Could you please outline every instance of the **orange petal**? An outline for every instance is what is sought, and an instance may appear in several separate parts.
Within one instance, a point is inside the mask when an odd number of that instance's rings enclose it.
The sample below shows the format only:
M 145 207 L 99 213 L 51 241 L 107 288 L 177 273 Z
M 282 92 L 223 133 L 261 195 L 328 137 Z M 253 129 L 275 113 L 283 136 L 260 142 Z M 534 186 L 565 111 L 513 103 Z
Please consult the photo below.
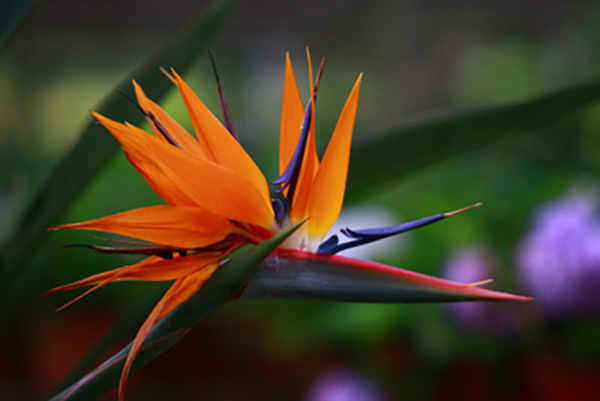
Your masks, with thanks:
M 151 257 L 137 264 L 129 266 L 129 269 L 120 274 L 116 281 L 132 280 L 149 281 L 169 281 L 195 274 L 207 265 L 222 260 L 226 252 L 213 252 L 211 253 L 198 253 L 190 255 L 184 257 L 176 256 L 169 260 L 156 257 Z
M 268 184 L 263 174 L 251 158 L 214 115 L 208 109 L 179 75 L 172 71 L 186 106 L 199 142 L 204 150 L 208 159 L 236 173 L 254 186 L 263 197 L 267 203 L 270 203 L 270 198 Z
M 179 305 L 184 302 L 200 289 L 205 282 L 210 278 L 218 266 L 218 262 L 206 266 L 196 274 L 179 279 L 172 285 L 160 301 L 153 309 L 139 330 L 135 338 L 124 365 L 119 384 L 119 400 L 123 401 L 126 382 L 136 355 L 147 337 L 152 328 L 160 320 Z
M 137 99 L 140 105 L 145 112 L 153 114 L 183 149 L 197 156 L 206 157 L 205 153 L 196 139 L 189 134 L 185 129 L 172 118 L 158 105 L 147 97 L 140 86 L 134 79 L 133 83 Z M 157 128 L 150 118 L 148 119 L 153 128 L 155 133 L 157 133 Z M 158 137 L 162 138 L 162 135 L 158 134 Z
M 286 61 L 284 87 L 282 106 L 280 132 L 280 143 L 279 166 L 280 176 L 285 171 L 292 157 L 297 145 L 301 131 L 301 127 L 304 116 L 304 109 L 289 54 L 286 54 Z
M 109 232 L 159 244 L 172 246 L 177 248 L 190 249 L 205 247 L 220 241 L 232 233 L 243 233 L 234 224 L 205 210 L 198 208 L 190 208 L 162 205 L 136 209 L 97 219 L 78 223 L 63 225 L 53 228 L 68 229 L 82 229 Z
M 180 304 L 187 300 L 199 290 L 202 286 L 213 274 L 220 265 L 220 259 L 207 265 L 195 273 L 177 281 L 182 281 L 182 283 L 177 290 L 172 293 L 172 297 L 170 301 L 158 316 L 158 321 L 163 318 Z
M 171 205 L 184 206 L 197 206 L 197 203 L 190 199 L 189 195 L 176 186 L 173 182 L 168 179 L 158 162 L 146 156 L 149 151 L 148 147 L 144 145 L 140 142 L 139 137 L 147 136 L 151 135 L 136 127 L 119 123 L 96 113 L 92 112 L 95 117 L 122 145 L 128 159 L 154 190 Z
M 315 107 L 314 103 L 311 111 L 312 115 L 311 120 L 311 124 L 306 144 L 306 148 L 302 162 L 296 190 L 292 203 L 290 214 L 291 223 L 295 224 L 309 217 L 309 201 L 314 179 L 319 168 L 319 162 L 315 142 Z M 314 90 L 312 82 L 313 78 L 312 63 L 308 47 L 306 50 L 307 56 L 309 74 L 310 90 L 310 96 L 314 101 Z M 305 227 L 301 227 L 299 233 L 305 230 Z
M 226 219 L 258 225 L 264 227 L 270 228 L 273 223 L 273 212 L 269 198 L 265 198 L 260 191 L 242 176 L 224 167 L 203 159 L 192 156 L 177 148 L 160 141 L 151 136 L 144 139 L 152 143 L 150 147 L 152 153 L 147 155 L 148 158 L 155 158 L 160 164 L 166 178 L 195 201 L 198 206 Z
M 132 265 L 122 267 L 93 275 L 78 281 L 54 288 L 40 295 L 40 297 L 49 295 L 69 290 L 77 289 L 90 286 L 94 286 L 60 308 L 60 310 L 110 282 L 139 280 L 140 281 L 171 281 L 195 274 L 210 264 L 213 264 L 223 259 L 225 252 L 214 252 L 212 253 L 198 253 L 183 257 L 176 256 L 172 259 L 167 260 L 156 256 L 152 256 Z
M 361 74 L 356 82 L 341 114 L 314 181 L 310 196 L 308 229 L 311 237 L 316 242 L 324 237 L 333 225 L 338 216 L 342 206 L 346 184 L 352 135 L 356 113 L 362 76 Z
M 152 188 L 159 195 L 169 204 L 174 206 L 191 207 L 196 207 L 196 203 L 184 192 L 179 189 L 169 180 L 166 177 L 160 166 L 155 161 L 140 157 L 131 151 L 124 149 L 125 155 L 129 161 Z
M 108 283 L 116 280 L 120 273 L 129 266 L 109 271 L 90 276 L 78 281 L 57 287 L 47 291 L 38 296 L 41 297 L 51 295 L 60 292 L 86 287 L 92 285 L 97 285 L 105 282 Z M 86 295 L 92 291 L 88 291 L 84 294 Z M 82 297 L 80 296 L 75 299 L 79 299 Z M 95 286 L 92 290 L 96 290 Z
M 112 270 L 114 271 L 104 272 L 107 274 L 99 274 L 77 282 L 54 288 L 38 296 L 40 297 L 72 289 L 80 288 L 94 284 L 94 286 L 58 308 L 56 311 L 59 311 L 69 306 L 98 289 L 111 282 L 116 281 L 119 275 L 118 271 Z M 93 277 L 95 279 L 88 280 Z
M 167 191 L 160 188 L 164 185 L 168 190 L 178 194 L 177 199 L 189 199 L 197 206 L 224 218 L 270 228 L 273 223 L 273 213 L 269 197 L 265 195 L 243 176 L 223 166 L 190 154 L 155 137 L 134 126 L 120 124 L 96 114 L 97 119 L 123 144 L 127 153 L 136 156 L 132 159 L 137 169 L 144 169 L 144 177 L 152 177 L 148 181 L 161 196 Z

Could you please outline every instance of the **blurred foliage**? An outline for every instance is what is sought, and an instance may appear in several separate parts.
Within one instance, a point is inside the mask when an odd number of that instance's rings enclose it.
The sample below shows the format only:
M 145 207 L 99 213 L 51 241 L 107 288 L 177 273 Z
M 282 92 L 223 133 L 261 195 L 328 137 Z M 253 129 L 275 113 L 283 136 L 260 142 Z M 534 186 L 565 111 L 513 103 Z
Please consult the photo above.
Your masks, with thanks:
M 20 25 L 24 23 L 28 16 L 34 12 L 36 8 L 41 6 L 44 2 L 44 0 L 15 0 L 17 1 L 8 0 L 2 2 L 0 6 L 0 50 L 5 48 Z
M 297 72 L 303 71 L 302 49 L 310 44 L 316 57 L 327 56 L 317 115 L 319 138 L 326 141 L 354 76 L 366 72 L 356 131 L 356 141 L 371 132 L 426 121 L 432 110 L 493 105 L 530 100 L 565 87 L 597 80 L 600 64 L 598 5 L 580 0 L 567 6 L 554 2 L 524 5 L 469 2 L 447 5 L 429 2 L 382 2 L 367 7 L 351 2 L 333 2 L 332 9 L 309 2 L 301 7 L 286 1 L 239 6 L 213 48 L 241 140 L 269 178 L 274 178 L 284 51 L 291 50 Z M 600 323 L 596 317 L 554 323 L 544 319 L 535 303 L 521 307 L 526 325 L 515 335 L 498 338 L 457 327 L 438 305 L 370 305 L 269 301 L 230 304 L 193 330 L 184 341 L 133 377 L 127 399 L 193 398 L 201 393 L 207 399 L 299 399 L 315 377 L 329 365 L 348 365 L 375 379 L 395 399 L 423 400 L 482 399 L 559 399 L 563 387 L 580 399 L 594 399 L 600 380 Z M 167 10 L 154 1 L 141 10 L 137 2 L 107 2 L 102 6 L 75 2 L 70 12 L 59 11 L 65 4 L 57 0 L 38 10 L 0 57 L 0 238 L 4 240 L 60 155 L 70 147 L 97 101 L 149 54 L 157 50 L 195 10 L 189 3 L 175 3 Z M 522 292 L 514 272 L 514 250 L 529 225 L 531 212 L 540 203 L 557 197 L 574 186 L 597 183 L 600 163 L 600 108 L 597 104 L 543 129 L 493 141 L 480 132 L 487 145 L 441 162 L 412 169 L 395 181 L 367 194 L 370 203 L 387 211 L 400 222 L 450 210 L 480 201 L 484 207 L 406 235 L 399 252 L 386 252 L 381 262 L 437 276 L 449 252 L 458 245 L 490 244 L 500 256 L 501 268 L 492 288 Z M 137 303 L 157 290 L 150 284 L 129 283 L 111 285 L 57 315 L 51 311 L 73 297 L 66 293 L 32 302 L 28 300 L 51 287 L 133 261 L 130 257 L 93 254 L 83 249 L 65 250 L 60 245 L 94 241 L 91 233 L 61 232 L 51 235 L 40 249 L 31 249 L 30 276 L 5 314 L 0 336 L 0 392 L 9 399 L 36 399 L 53 391 L 91 346 Z M 54 216 L 54 223 L 79 221 L 161 201 L 120 154 L 90 182 L 64 216 Z M 187 80 L 214 111 L 219 108 L 210 67 L 205 59 L 194 67 Z M 190 128 L 181 103 L 174 94 L 162 102 L 174 117 Z M 127 25 L 124 20 L 139 11 L 139 18 Z M 158 70 L 151 79 L 164 80 Z M 302 89 L 306 76 L 299 74 Z

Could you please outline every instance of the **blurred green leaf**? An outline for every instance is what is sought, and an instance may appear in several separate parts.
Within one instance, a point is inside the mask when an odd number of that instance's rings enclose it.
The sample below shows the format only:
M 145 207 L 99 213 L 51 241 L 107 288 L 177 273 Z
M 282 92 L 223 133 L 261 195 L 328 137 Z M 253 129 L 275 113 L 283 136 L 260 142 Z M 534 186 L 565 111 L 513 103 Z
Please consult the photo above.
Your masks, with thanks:
M 5 48 L 17 30 L 32 13 L 47 0 L 5 0 L 0 3 L 0 52 Z
M 154 326 L 136 357 L 133 365 L 132 372 L 137 370 L 181 339 L 187 332 L 192 327 L 217 308 L 238 296 L 255 268 L 278 246 L 302 224 L 302 222 L 284 232 L 271 238 L 234 257 L 219 267 L 213 275 L 196 294 L 178 307 Z M 68 401 L 97 399 L 118 384 L 122 368 L 129 351 L 131 343 L 89 374 L 51 399 L 51 401 Z
M 353 146 L 347 185 L 347 200 L 352 201 L 365 198 L 376 189 L 418 169 L 449 158 L 486 147 L 498 140 L 509 136 L 533 132 L 563 119 L 600 100 L 600 84 L 595 82 L 569 88 L 525 102 L 465 110 L 450 111 L 404 127 L 370 135 L 366 134 L 356 136 Z
M 47 234 L 45 229 L 53 223 L 77 197 L 82 190 L 106 163 L 118 148 L 118 142 L 99 125 L 90 119 L 90 123 L 85 128 L 76 144 L 60 161 L 46 179 L 21 218 L 14 233 L 0 250 L 0 304 L 4 301 L 9 290 L 19 276 L 25 273 L 27 264 L 37 248 Z M 215 36 L 233 7 L 234 1 L 217 1 L 200 19 L 183 32 L 174 42 L 135 71 L 115 89 L 130 96 L 134 96 L 131 80 L 135 78 L 155 101 L 160 101 L 174 85 L 159 72 L 160 67 L 172 67 L 181 73 L 185 73 L 199 56 L 205 53 L 205 47 Z M 131 105 L 125 97 L 113 91 L 96 111 L 119 121 L 128 121 L 134 124 L 140 124 L 144 118 L 137 108 Z

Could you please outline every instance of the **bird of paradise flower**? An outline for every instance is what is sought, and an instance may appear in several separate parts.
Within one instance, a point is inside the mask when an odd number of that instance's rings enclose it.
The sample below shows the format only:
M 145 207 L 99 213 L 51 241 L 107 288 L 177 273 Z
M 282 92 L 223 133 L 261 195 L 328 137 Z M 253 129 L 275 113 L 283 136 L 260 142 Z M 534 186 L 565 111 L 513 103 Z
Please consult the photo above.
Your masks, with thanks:
M 353 129 L 357 110 L 362 74 L 357 79 L 344 106 L 322 160 L 317 155 L 315 143 L 315 111 L 316 95 L 323 69 L 322 62 L 306 106 L 302 102 L 291 61 L 288 54 L 286 61 L 280 133 L 279 178 L 271 183 L 276 186 L 273 197 L 263 174 L 239 143 L 220 83 L 219 90 L 224 116 L 224 125 L 215 117 L 180 76 L 174 70 L 166 74 L 178 88 L 188 111 L 196 137 L 192 136 L 160 107 L 146 96 L 141 87 L 134 81 L 137 104 L 151 125 L 154 136 L 128 123 L 122 124 L 95 113 L 95 118 L 121 143 L 123 151 L 130 162 L 167 204 L 136 209 L 89 221 L 58 226 L 51 229 L 80 229 L 107 232 L 137 239 L 145 242 L 115 241 L 131 247 L 85 246 L 99 252 L 143 254 L 149 256 L 138 263 L 91 276 L 82 280 L 52 289 L 43 295 L 90 286 L 88 290 L 65 305 L 61 309 L 108 283 L 127 280 L 169 281 L 173 283 L 146 319 L 136 335 L 124 365 L 119 384 L 119 400 L 123 399 L 125 385 L 135 357 L 151 329 L 163 318 L 198 291 L 230 254 L 248 244 L 257 244 L 303 221 L 307 221 L 279 247 L 279 255 L 322 262 L 331 255 L 346 249 L 420 227 L 473 208 L 479 204 L 448 213 L 440 214 L 397 226 L 365 230 L 341 230 L 347 240 L 341 243 L 337 234 L 323 240 L 341 211 L 345 190 Z M 333 260 L 334 265 L 345 265 L 353 269 L 381 270 L 382 265 L 357 263 L 341 258 Z M 471 295 L 497 299 L 527 299 L 522 297 L 479 289 Z M 421 286 L 463 288 L 458 285 L 440 280 L 433 284 L 411 276 Z M 313 77 L 311 59 L 307 50 L 309 77 Z M 384 269 L 382 278 L 390 273 Z

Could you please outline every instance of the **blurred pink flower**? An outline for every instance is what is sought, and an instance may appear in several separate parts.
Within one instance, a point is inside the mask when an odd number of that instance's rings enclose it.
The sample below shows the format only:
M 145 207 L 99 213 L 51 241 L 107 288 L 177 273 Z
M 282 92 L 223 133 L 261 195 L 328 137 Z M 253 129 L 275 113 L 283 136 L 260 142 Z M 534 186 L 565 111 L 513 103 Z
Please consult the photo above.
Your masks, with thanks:
M 372 381 L 349 368 L 343 367 L 329 368 L 319 376 L 317 378 L 303 399 L 303 401 L 385 401 L 389 399 L 384 396 L 384 392 Z
M 449 304 L 445 306 L 453 321 L 458 325 L 471 331 L 484 332 L 503 335 L 514 332 L 517 327 L 517 316 L 511 306 L 503 303 L 460 302 Z M 489 279 L 496 276 L 497 264 L 497 258 L 494 252 L 489 248 L 473 246 L 457 249 L 449 256 L 444 267 L 443 278 L 462 283 L 474 283 Z

